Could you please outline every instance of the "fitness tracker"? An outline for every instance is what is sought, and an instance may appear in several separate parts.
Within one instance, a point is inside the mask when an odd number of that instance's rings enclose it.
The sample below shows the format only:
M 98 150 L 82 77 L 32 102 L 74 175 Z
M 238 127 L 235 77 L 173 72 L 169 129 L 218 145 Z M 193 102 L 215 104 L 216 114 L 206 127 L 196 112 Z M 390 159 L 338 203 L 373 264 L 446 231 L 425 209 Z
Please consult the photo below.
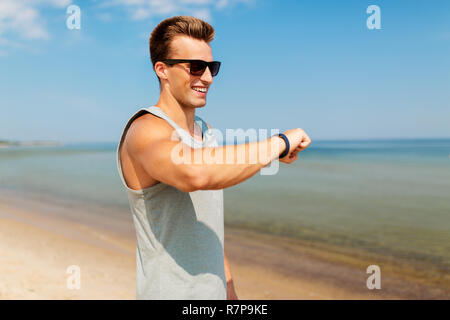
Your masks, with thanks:
M 285 142 L 286 146 L 285 150 L 280 154 L 278 158 L 282 158 L 286 156 L 289 153 L 290 147 L 289 141 L 287 137 L 282 133 L 278 133 L 277 136 L 281 137 Z

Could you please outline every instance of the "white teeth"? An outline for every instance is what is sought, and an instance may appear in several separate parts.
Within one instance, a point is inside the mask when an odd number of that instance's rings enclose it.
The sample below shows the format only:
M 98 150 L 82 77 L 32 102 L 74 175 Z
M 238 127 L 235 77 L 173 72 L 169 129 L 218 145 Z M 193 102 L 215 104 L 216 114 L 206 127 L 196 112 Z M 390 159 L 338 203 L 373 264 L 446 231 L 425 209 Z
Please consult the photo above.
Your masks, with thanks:
M 196 91 L 202 92 L 206 93 L 204 92 L 207 92 L 207 88 L 193 87 L 192 89 Z

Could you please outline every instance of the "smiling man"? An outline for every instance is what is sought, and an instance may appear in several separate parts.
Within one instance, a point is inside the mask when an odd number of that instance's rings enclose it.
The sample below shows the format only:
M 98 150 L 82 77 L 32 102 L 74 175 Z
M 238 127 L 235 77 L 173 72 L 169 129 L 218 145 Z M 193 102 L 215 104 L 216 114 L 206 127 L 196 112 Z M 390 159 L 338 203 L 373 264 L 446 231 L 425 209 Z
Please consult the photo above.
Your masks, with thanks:
M 136 276 L 136 299 L 237 299 L 227 258 L 224 251 L 223 189 L 243 182 L 279 157 L 281 162 L 290 163 L 298 159 L 297 153 L 309 145 L 310 139 L 302 129 L 287 130 L 284 135 L 272 137 L 263 141 L 238 145 L 218 146 L 210 125 L 194 114 L 196 109 L 206 106 L 206 98 L 211 85 L 220 68 L 220 62 L 214 61 L 209 43 L 213 40 L 214 30 L 211 25 L 194 17 L 178 16 L 164 20 L 155 27 L 150 38 L 150 52 L 152 63 L 160 85 L 160 98 L 156 105 L 138 110 L 128 121 L 123 131 L 117 150 L 117 163 L 120 176 L 127 191 L 137 235 Z M 188 160 L 203 158 L 212 150 L 217 154 L 244 154 L 246 160 L 255 149 L 249 148 L 251 144 L 270 151 L 257 163 L 242 162 L 198 163 Z M 190 152 L 182 152 L 183 162 L 174 161 L 173 152 L 181 142 Z

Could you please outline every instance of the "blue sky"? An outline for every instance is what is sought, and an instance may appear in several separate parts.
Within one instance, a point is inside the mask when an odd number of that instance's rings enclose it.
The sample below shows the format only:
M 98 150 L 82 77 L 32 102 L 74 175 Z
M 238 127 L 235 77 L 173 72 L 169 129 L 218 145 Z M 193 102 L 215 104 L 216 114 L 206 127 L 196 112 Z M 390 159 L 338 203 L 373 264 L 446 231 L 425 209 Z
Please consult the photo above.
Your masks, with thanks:
M 228 128 L 274 128 L 282 130 L 301 127 L 314 139 L 361 139 L 450 137 L 450 1 L 441 0 L 387 1 L 364 1 L 188 0 L 117 0 L 95 1 L 45 0 L 0 0 L 0 139 L 25 140 L 57 140 L 71 142 L 118 141 L 126 121 L 139 108 L 157 103 L 159 91 L 149 58 L 148 36 L 157 23 L 167 17 L 180 14 L 194 15 L 208 20 L 216 29 L 216 37 L 212 44 L 214 59 L 222 61 L 221 71 L 208 95 L 208 105 L 196 111 L 198 115 L 220 130 Z M 72 3 L 81 8 L 81 30 L 69 30 L 66 26 L 66 9 Z M 374 4 L 381 8 L 381 30 L 369 30 L 366 25 L 367 7 Z

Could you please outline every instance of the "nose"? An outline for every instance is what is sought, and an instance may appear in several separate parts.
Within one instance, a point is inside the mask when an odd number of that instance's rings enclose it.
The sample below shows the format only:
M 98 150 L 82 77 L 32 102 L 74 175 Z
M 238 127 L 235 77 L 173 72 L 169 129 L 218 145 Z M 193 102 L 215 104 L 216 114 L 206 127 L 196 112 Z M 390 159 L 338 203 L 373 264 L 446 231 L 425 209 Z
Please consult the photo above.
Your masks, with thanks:
M 212 83 L 213 79 L 213 78 L 210 71 L 209 67 L 208 66 L 205 70 L 205 71 L 201 77 L 200 76 L 200 80 L 201 80 L 208 83 Z

